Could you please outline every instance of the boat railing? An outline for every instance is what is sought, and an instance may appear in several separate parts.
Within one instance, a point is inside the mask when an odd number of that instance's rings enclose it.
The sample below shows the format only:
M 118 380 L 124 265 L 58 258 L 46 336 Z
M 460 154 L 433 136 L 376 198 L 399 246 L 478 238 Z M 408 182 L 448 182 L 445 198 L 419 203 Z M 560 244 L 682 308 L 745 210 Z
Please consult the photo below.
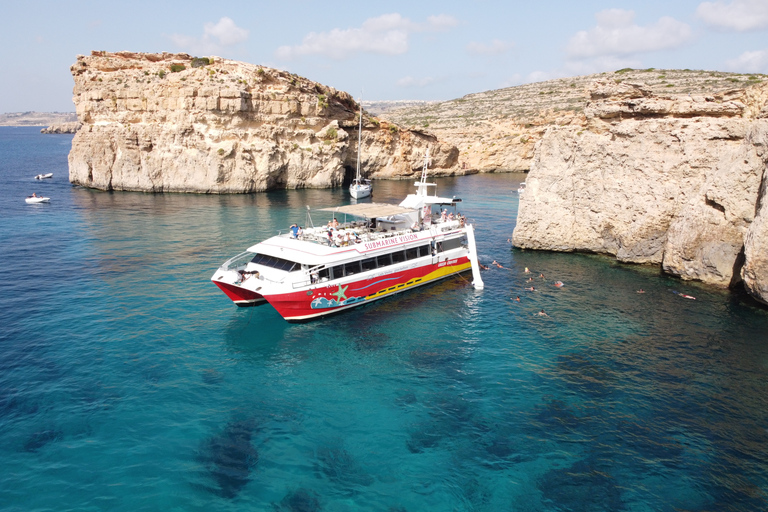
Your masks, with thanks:
M 451 219 L 443 220 L 438 217 L 429 224 L 421 226 L 419 230 L 415 230 L 410 228 L 385 231 L 386 230 L 372 230 L 363 223 L 357 223 L 343 224 L 338 228 L 334 230 L 333 244 L 335 244 L 337 240 L 336 234 L 341 234 L 345 236 L 348 233 L 361 241 L 374 241 L 412 233 L 416 231 L 428 230 L 434 233 L 438 233 L 450 231 L 463 227 L 464 223 L 459 219 Z M 298 240 L 305 241 L 322 245 L 329 245 L 328 229 L 324 226 L 305 229 L 298 237 Z M 354 245 L 355 241 L 350 242 L 343 245 Z M 284 236 L 290 236 L 289 233 Z

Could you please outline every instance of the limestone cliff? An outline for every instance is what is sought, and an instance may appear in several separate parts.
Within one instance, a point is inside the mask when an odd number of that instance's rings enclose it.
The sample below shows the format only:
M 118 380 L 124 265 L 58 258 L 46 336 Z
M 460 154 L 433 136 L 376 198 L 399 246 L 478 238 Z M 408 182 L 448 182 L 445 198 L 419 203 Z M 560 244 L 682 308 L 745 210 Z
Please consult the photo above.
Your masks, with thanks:
M 644 85 L 602 80 L 590 87 L 583 126 L 550 127 L 537 144 L 527 182 L 527 191 L 522 195 L 513 241 L 517 247 L 564 251 L 587 251 L 614 255 L 621 261 L 659 264 L 670 274 L 728 287 L 744 278 L 746 290 L 768 304 L 768 213 L 765 209 L 765 171 L 768 160 L 768 84 L 703 96 L 653 94 Z
M 404 108 L 394 108 L 390 105 L 373 103 L 370 110 L 381 112 L 381 116 L 401 125 L 427 129 L 443 142 L 457 146 L 460 152 L 458 166 L 461 172 L 492 172 L 529 171 L 534 155 L 534 147 L 550 126 L 582 126 L 586 121 L 585 104 L 583 91 L 596 80 L 619 82 L 642 82 L 644 90 L 663 97 L 673 94 L 689 94 L 713 97 L 740 85 L 753 85 L 767 79 L 766 75 L 694 70 L 631 69 L 626 68 L 618 71 L 556 79 L 470 94 L 460 98 L 442 102 L 400 102 Z
M 79 130 L 82 125 L 78 122 L 67 122 L 65 123 L 54 123 L 47 127 L 41 129 L 41 133 L 46 134 L 66 134 L 75 133 Z
M 69 158 L 70 182 L 98 189 L 161 192 L 238 193 L 283 188 L 320 188 L 340 185 L 356 165 L 358 105 L 349 94 L 279 70 L 218 58 L 194 58 L 186 54 L 161 54 L 92 52 L 91 56 L 79 56 L 71 71 L 75 81 L 74 100 L 81 127 L 74 138 Z M 419 172 L 426 147 L 430 147 L 435 175 L 455 173 L 458 149 L 438 142 L 436 137 L 364 116 L 362 169 L 368 178 L 409 177 Z

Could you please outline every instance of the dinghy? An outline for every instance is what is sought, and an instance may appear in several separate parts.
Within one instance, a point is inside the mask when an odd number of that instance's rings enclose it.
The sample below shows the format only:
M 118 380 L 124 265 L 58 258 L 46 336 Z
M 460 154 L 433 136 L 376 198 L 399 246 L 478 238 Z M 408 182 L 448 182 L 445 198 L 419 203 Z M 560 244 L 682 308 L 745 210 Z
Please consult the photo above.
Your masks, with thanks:
M 39 174 L 35 176 L 35 179 L 40 180 L 45 179 L 49 179 L 53 177 L 53 173 L 48 173 L 46 174 Z
M 50 202 L 50 197 L 29 196 L 24 200 L 29 204 L 46 203 Z

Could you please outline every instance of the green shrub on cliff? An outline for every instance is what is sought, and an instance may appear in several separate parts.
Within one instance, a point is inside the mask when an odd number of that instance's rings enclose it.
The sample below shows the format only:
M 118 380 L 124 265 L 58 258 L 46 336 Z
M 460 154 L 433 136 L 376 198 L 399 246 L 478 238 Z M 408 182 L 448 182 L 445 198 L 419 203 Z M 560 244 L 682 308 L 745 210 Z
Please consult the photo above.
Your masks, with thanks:
M 191 62 L 191 66 L 192 68 L 196 68 L 203 67 L 212 63 L 210 59 L 206 57 L 194 57 Z
M 170 69 L 171 72 L 178 72 L 182 71 L 186 69 L 185 65 L 181 64 L 171 64 Z

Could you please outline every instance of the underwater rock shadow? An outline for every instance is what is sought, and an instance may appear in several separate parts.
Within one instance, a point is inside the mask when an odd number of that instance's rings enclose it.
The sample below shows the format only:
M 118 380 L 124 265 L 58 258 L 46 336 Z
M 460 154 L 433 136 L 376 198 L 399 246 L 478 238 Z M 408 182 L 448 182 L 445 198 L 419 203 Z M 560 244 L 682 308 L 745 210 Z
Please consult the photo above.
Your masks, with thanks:
M 27 452 L 37 452 L 38 450 L 51 443 L 59 441 L 63 438 L 63 432 L 58 429 L 39 431 L 34 433 L 28 437 L 23 446 L 23 450 Z
M 254 419 L 247 419 L 228 423 L 222 432 L 204 441 L 199 458 L 204 464 L 209 475 L 216 482 L 216 487 L 207 489 L 223 498 L 234 499 L 250 480 L 252 471 L 258 463 L 259 456 L 257 450 L 253 447 L 252 440 L 256 426 Z
M 274 512 L 318 512 L 322 509 L 318 494 L 311 490 L 303 488 L 298 489 L 288 492 L 279 503 L 272 503 Z
M 567 510 L 571 512 L 619 511 L 625 509 L 619 485 L 606 469 L 592 459 L 578 460 L 568 468 L 550 470 L 539 479 L 537 485 L 543 496 L 545 501 L 554 504 L 558 510 Z
M 356 459 L 343 445 L 342 441 L 337 441 L 326 445 L 318 447 L 315 454 L 315 468 L 317 472 L 326 476 L 333 482 L 351 490 L 355 487 L 368 486 L 374 483 L 374 479 L 362 466 Z

